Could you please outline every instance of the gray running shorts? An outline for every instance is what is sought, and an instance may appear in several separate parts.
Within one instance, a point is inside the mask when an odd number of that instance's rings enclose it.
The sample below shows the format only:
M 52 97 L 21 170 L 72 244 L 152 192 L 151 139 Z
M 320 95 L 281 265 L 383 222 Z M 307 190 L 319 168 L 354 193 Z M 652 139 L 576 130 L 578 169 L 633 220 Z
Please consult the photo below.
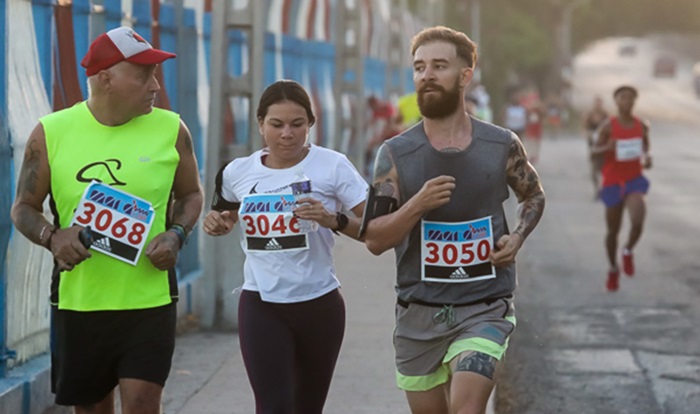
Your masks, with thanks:
M 449 362 L 462 352 L 471 351 L 481 352 L 495 358 L 500 361 L 507 348 L 508 340 L 514 329 L 516 323 L 512 296 L 464 306 L 429 306 L 413 303 L 406 307 L 400 304 L 396 304 L 396 325 L 394 337 L 397 371 L 397 384 L 400 389 L 407 391 L 426 391 L 447 382 L 450 376 Z

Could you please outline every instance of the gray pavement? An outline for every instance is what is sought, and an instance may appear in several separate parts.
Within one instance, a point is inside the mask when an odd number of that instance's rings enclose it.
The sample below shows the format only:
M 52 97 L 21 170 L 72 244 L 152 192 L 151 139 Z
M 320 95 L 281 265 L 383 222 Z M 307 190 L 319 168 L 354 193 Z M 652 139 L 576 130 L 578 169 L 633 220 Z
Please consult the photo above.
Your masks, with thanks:
M 503 378 L 499 385 L 498 414 L 547 414 L 551 413 L 600 414 L 700 414 L 700 305 L 697 299 L 700 289 L 697 260 L 698 232 L 697 208 L 700 196 L 694 189 L 700 185 L 700 175 L 694 173 L 700 153 L 697 143 L 697 125 L 682 125 L 660 121 L 653 124 L 652 133 L 655 167 L 646 173 L 651 182 L 645 231 L 635 253 L 637 273 L 633 278 L 621 276 L 620 291 L 613 293 L 605 292 L 604 285 L 607 269 L 604 247 L 604 209 L 601 203 L 593 201 L 592 185 L 589 181 L 585 145 L 581 136 L 544 141 L 538 169 L 547 194 L 547 206 L 542 221 L 518 255 L 519 285 L 516 295 L 518 326 L 511 341 Z M 626 219 L 619 237 L 621 243 L 625 240 L 629 225 Z

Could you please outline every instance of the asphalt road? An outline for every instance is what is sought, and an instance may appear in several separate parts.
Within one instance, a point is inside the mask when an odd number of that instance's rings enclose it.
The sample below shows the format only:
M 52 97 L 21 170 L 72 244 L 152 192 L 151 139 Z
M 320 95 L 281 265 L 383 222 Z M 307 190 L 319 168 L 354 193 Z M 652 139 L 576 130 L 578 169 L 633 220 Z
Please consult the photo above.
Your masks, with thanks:
M 602 203 L 594 201 L 583 137 L 576 134 L 543 142 L 538 169 L 547 194 L 547 205 L 543 219 L 518 256 L 519 287 L 516 297 L 518 327 L 511 341 L 504 373 L 499 385 L 496 412 L 500 414 L 594 413 L 599 414 L 696 414 L 700 412 L 700 228 L 698 209 L 700 205 L 700 135 L 700 104 L 690 86 L 690 65 L 695 58 L 685 45 L 664 38 L 639 43 L 637 56 L 629 58 L 617 57 L 618 41 L 599 42 L 576 59 L 574 82 L 574 104 L 580 108 L 588 106 L 596 93 L 603 97 L 609 110 L 614 110 L 611 92 L 618 84 L 629 83 L 639 87 L 638 113 L 651 121 L 651 142 L 655 166 L 646 173 L 651 182 L 645 231 L 635 253 L 637 273 L 633 278 L 622 277 L 620 291 L 613 293 L 605 292 L 604 285 L 607 269 L 604 246 L 604 211 Z M 679 55 L 679 73 L 674 79 L 657 79 L 651 75 L 653 58 L 662 51 Z M 625 222 L 619 242 L 625 241 L 628 228 Z

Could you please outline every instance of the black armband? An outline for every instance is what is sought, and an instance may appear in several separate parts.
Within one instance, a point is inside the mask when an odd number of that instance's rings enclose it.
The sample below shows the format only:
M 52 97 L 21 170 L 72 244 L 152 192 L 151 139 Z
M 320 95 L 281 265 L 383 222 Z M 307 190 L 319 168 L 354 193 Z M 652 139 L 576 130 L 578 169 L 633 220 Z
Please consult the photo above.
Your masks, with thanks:
M 385 215 L 392 213 L 398 209 L 398 202 L 394 197 L 386 196 L 377 196 L 374 189 L 371 185 L 368 190 L 368 196 L 365 204 L 365 208 L 362 222 L 359 234 L 360 237 L 362 237 L 370 220 Z
M 236 210 L 240 207 L 240 202 L 230 202 L 224 199 L 221 193 L 222 189 L 223 179 L 223 172 L 228 164 L 227 162 L 217 173 L 215 180 L 215 187 L 212 201 L 211 206 L 211 210 L 217 211 Z

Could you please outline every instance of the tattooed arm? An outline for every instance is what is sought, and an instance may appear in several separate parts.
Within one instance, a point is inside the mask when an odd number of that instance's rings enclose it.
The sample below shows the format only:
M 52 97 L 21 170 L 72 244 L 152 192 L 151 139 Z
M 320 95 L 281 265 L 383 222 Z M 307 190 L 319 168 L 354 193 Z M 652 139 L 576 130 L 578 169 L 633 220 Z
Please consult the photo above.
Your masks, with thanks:
M 519 139 L 514 139 L 510 145 L 507 163 L 507 183 L 516 195 L 520 204 L 518 225 L 512 234 L 503 236 L 496 242 L 496 248 L 491 255 L 491 260 L 495 266 L 505 266 L 514 261 L 517 253 L 525 239 L 533 230 L 542 216 L 545 204 L 545 196 L 535 169 L 527 160 L 527 156 Z
M 16 198 L 11 211 L 11 217 L 16 228 L 31 241 L 50 250 L 62 270 L 70 270 L 76 265 L 92 255 L 79 241 L 78 234 L 81 228 L 77 226 L 65 229 L 58 229 L 46 219 L 43 213 L 43 203 L 50 190 L 50 171 L 47 152 L 45 135 L 42 124 L 38 124 L 31 133 L 26 144 L 24 158 L 18 181 Z
M 368 223 L 364 238 L 365 244 L 373 254 L 378 255 L 400 244 L 408 235 L 413 227 L 423 216 L 428 211 L 440 207 L 448 202 L 455 187 L 454 178 L 449 176 L 440 176 L 425 182 L 421 190 L 402 205 L 399 190 L 399 179 L 397 169 L 388 146 L 384 143 L 378 151 L 375 163 L 373 186 L 377 196 L 386 196 L 394 198 L 399 206 L 398 210 L 386 215 L 374 218 Z
M 50 186 L 50 173 L 49 169 L 45 136 L 42 124 L 38 124 L 31 133 L 26 143 L 23 162 L 20 170 L 16 196 L 11 212 L 11 218 L 17 230 L 34 243 L 48 248 L 48 236 L 54 229 L 43 214 L 43 203 L 49 192 Z

